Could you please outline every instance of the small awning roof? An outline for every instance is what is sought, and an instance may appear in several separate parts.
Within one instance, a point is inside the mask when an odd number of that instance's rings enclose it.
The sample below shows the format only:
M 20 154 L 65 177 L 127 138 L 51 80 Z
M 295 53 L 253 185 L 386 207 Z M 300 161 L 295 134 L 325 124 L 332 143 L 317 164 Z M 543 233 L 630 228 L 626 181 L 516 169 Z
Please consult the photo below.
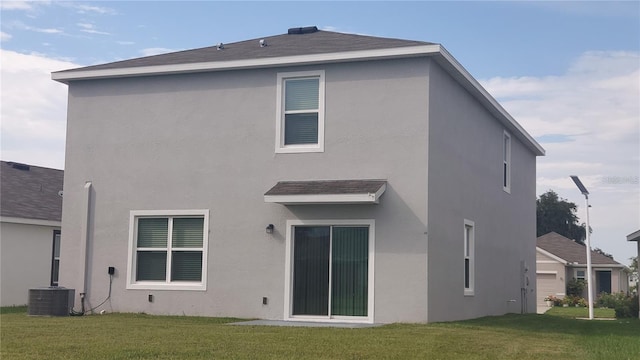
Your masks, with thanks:
M 321 180 L 317 181 L 283 181 L 279 182 L 264 194 L 264 201 L 270 203 L 277 203 L 285 205 L 316 204 L 375 204 L 379 203 L 379 199 L 386 189 L 386 180 Z

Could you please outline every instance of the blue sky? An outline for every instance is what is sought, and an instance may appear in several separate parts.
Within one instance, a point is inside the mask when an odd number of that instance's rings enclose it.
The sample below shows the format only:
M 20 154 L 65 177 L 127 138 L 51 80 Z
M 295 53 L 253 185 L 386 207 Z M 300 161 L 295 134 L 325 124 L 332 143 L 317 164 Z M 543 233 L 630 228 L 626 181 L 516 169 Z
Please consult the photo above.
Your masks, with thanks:
M 218 42 L 230 42 L 283 33 L 289 27 L 311 25 L 345 32 L 437 42 L 442 44 L 477 78 L 524 75 L 550 75 L 562 73 L 571 60 L 587 50 L 640 50 L 640 34 L 638 18 L 640 7 L 638 2 L 419 2 L 234 2 L 112 1 L 108 2 L 75 2 L 64 5 L 37 5 L 28 11 L 3 10 L 2 15 L 2 31 L 12 36 L 12 40 L 2 44 L 4 48 L 17 51 L 42 53 L 52 57 L 72 59 L 76 63 L 85 65 L 141 56 L 144 49 L 184 49 L 210 46 Z
M 640 228 L 640 1 L 614 2 L 505 2 L 255 2 L 81 1 L 67 2 L 55 1 L 3 1 L 0 6 L 2 92 L 1 97 L 1 159 L 63 169 L 66 125 L 66 86 L 49 80 L 51 71 L 108 62 L 178 50 L 201 47 L 285 33 L 289 27 L 314 25 L 327 30 L 441 43 L 547 150 L 547 156 L 538 158 L 537 195 L 549 189 L 580 206 L 579 217 L 585 218 L 583 199 L 567 175 L 578 174 L 592 194 L 590 199 L 594 246 L 602 248 L 623 262 L 635 254 L 634 247 L 623 240 L 626 235 Z

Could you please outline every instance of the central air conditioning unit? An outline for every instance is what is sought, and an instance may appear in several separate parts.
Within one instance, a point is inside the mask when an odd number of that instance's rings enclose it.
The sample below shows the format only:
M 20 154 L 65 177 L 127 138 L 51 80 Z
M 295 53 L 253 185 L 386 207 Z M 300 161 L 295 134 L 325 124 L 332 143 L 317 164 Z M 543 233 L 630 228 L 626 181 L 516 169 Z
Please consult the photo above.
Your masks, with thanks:
M 62 287 L 43 287 L 37 288 L 29 289 L 28 304 L 28 315 L 43 316 L 68 316 L 70 313 L 74 305 L 75 289 L 69 289 Z

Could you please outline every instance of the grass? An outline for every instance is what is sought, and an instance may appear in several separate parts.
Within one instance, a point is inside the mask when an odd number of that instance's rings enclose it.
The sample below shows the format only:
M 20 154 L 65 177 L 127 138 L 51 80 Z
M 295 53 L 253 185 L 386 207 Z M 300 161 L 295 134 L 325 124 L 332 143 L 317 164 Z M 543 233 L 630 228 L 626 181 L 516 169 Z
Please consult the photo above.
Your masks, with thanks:
M 553 307 L 549 309 L 546 313 L 547 315 L 558 316 L 568 318 L 588 318 L 589 312 L 587 307 L 563 307 Z M 608 308 L 594 308 L 594 318 L 615 318 L 615 310 Z
M 585 321 L 550 315 L 509 315 L 448 323 L 422 324 L 393 324 L 380 327 L 357 329 L 246 326 L 227 325 L 237 319 L 221 318 L 154 316 L 139 314 L 113 314 L 78 317 L 29 317 L 24 310 L 1 311 L 0 358 L 5 359 L 215 359 L 410 359 L 417 358 L 440 359 L 622 359 L 636 359 L 640 351 L 640 322 L 636 319 L 609 321 Z

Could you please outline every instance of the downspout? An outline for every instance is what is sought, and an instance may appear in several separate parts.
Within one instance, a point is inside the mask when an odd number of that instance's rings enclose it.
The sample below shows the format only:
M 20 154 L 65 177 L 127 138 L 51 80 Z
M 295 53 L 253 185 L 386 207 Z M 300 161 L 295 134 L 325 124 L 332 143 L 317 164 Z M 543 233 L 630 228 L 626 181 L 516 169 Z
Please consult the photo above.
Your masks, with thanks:
M 87 181 L 84 186 L 83 196 L 82 219 L 80 226 L 81 228 L 80 257 L 79 262 L 81 267 L 80 270 L 80 278 L 82 286 L 79 296 L 80 296 L 81 308 L 80 314 L 84 314 L 85 310 L 85 300 L 87 289 L 87 285 L 88 253 L 90 234 L 90 229 L 89 225 L 90 219 L 90 209 L 92 185 L 91 181 Z

